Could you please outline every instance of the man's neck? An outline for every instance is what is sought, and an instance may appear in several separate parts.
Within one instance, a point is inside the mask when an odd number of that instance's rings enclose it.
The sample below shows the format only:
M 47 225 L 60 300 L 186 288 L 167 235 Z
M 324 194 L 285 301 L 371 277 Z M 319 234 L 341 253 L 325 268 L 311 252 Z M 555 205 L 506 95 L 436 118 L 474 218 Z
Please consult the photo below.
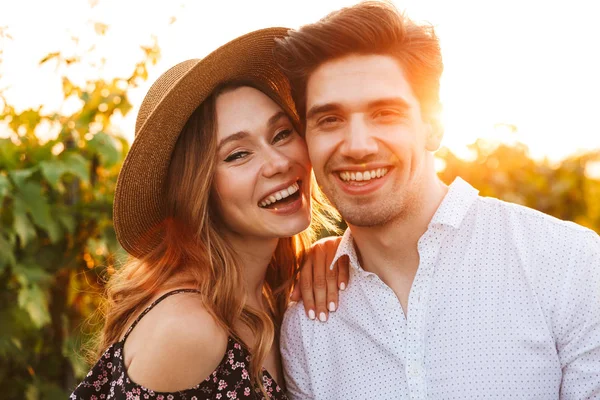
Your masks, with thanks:
M 357 252 L 363 268 L 367 271 L 375 273 L 383 278 L 389 270 L 400 272 L 404 269 L 409 273 L 418 267 L 418 252 L 417 247 L 419 239 L 426 231 L 430 222 L 448 190 L 448 187 L 436 178 L 431 180 L 429 184 L 422 188 L 422 197 L 424 201 L 420 202 L 416 210 L 408 210 L 397 218 L 382 226 L 366 227 L 350 226 Z M 417 256 L 417 265 L 413 264 Z

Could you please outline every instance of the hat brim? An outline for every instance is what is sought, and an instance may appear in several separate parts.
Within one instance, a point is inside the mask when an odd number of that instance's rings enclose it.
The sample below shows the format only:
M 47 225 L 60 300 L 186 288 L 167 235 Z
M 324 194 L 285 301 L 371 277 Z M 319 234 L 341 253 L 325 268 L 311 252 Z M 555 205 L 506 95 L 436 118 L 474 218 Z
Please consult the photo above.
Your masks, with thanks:
M 143 102 L 154 105 L 149 108 L 142 105 L 136 128 L 136 136 L 124 162 L 118 178 L 114 201 L 113 220 L 118 240 L 128 253 L 139 258 L 151 251 L 159 244 L 162 237 L 159 228 L 164 220 L 164 187 L 172 152 L 182 129 L 193 112 L 222 83 L 235 80 L 247 80 L 270 89 L 280 98 L 278 102 L 290 116 L 297 118 L 290 92 L 289 83 L 277 66 L 273 57 L 274 40 L 286 35 L 289 28 L 268 28 L 244 35 L 220 47 L 201 60 L 189 60 L 179 64 L 161 76 L 153 86 L 160 84 L 163 90 L 151 88 Z

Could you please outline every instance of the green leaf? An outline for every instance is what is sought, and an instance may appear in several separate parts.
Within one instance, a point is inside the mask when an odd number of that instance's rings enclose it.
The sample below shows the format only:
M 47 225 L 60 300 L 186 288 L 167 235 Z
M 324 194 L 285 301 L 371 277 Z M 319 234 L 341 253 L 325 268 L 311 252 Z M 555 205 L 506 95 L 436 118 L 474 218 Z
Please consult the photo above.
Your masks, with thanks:
M 74 216 L 74 215 L 67 213 L 63 212 L 59 212 L 56 216 L 58 220 L 61 224 L 67 231 L 68 232 L 72 234 L 75 232 L 76 226 L 76 220 Z
M 71 173 L 78 177 L 85 182 L 89 182 L 90 169 L 90 165 L 89 161 L 79 154 L 72 152 L 64 152 L 63 161 L 66 167 L 66 170 Z
M 48 308 L 48 300 L 46 295 L 39 285 L 35 284 L 31 284 L 23 287 L 19 290 L 18 303 L 21 308 L 27 311 L 32 321 L 37 328 L 40 328 L 49 323 L 51 319 Z
M 56 220 L 53 219 L 51 215 L 51 210 L 42 189 L 41 185 L 36 182 L 28 182 L 19 188 L 19 195 L 15 198 L 16 202 L 22 202 L 25 208 L 31 216 L 34 224 L 47 232 L 52 243 L 56 243 L 61 238 L 62 232 Z
M 5 175 L 1 175 L 0 173 L 0 205 L 5 196 L 6 196 L 10 193 L 12 186 L 7 176 Z
M 17 145 L 9 138 L 0 139 L 0 166 L 3 166 L 8 169 L 12 169 L 16 168 L 19 163 L 19 150 Z
M 39 328 L 50 322 L 50 315 L 48 309 L 48 300 L 47 293 L 42 289 L 41 285 L 46 285 L 50 281 L 51 275 L 49 274 L 33 262 L 22 264 L 18 264 L 13 268 L 13 272 L 20 285 L 18 296 L 18 305 L 28 313 L 35 326 Z
M 19 238 L 21 242 L 21 246 L 24 247 L 33 239 L 36 237 L 36 232 L 27 214 L 27 210 L 24 202 L 20 201 L 16 201 L 14 205 L 14 209 L 13 228 Z
M 116 146 L 115 140 L 109 135 L 103 132 L 97 132 L 94 136 L 88 143 L 89 147 L 99 155 L 104 165 L 108 167 L 112 166 L 119 162 L 121 158 L 121 156 Z
M 13 266 L 16 264 L 16 260 L 14 256 L 12 246 L 6 238 L 2 235 L 0 235 L 0 275 L 7 266 Z
M 60 179 L 67 171 L 67 167 L 63 161 L 57 160 L 53 160 L 51 161 L 44 161 L 40 162 L 40 168 L 43 175 L 52 188 L 59 190 L 59 183 Z
M 32 260 L 30 258 L 29 260 L 16 264 L 14 268 L 13 267 L 13 272 L 17 279 L 22 285 L 37 284 L 46 284 L 51 280 L 52 276 Z
M 17 170 L 9 171 L 8 173 L 10 177 L 14 183 L 19 189 L 26 184 L 26 180 L 37 170 L 37 167 L 33 167 L 33 168 Z

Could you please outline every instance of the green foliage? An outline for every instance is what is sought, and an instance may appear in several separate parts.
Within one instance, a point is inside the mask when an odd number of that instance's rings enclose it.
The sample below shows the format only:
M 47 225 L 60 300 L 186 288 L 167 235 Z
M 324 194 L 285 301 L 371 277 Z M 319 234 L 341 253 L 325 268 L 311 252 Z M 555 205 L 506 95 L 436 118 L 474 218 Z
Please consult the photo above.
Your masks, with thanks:
M 71 115 L 43 112 L 41 107 L 18 111 L 4 100 L 0 92 L 0 390 L 2 399 L 63 399 L 88 370 L 81 357 L 81 346 L 91 332 L 85 332 L 85 323 L 97 306 L 106 272 L 114 267 L 116 260 L 123 252 L 118 245 L 112 225 L 112 204 L 117 174 L 129 146 L 127 141 L 112 131 L 111 117 L 117 113 L 126 115 L 131 109 L 127 91 L 146 78 L 148 65 L 157 62 L 159 51 L 157 45 L 144 49 L 144 59 L 134 66 L 131 76 L 109 80 L 93 80 L 81 87 L 62 76 L 64 101 L 75 97 L 81 100 L 82 107 Z M 77 57 L 64 58 L 60 53 L 51 53 L 40 62 L 57 62 L 60 68 L 68 73 L 68 66 L 82 61 Z M 38 134 L 45 126 L 57 133 L 56 137 L 45 141 Z
M 444 182 L 451 183 L 455 177 L 460 176 L 480 191 L 480 195 L 498 198 L 530 207 L 564 220 L 569 220 L 590 228 L 600 233 L 600 180 L 596 177 L 587 176 L 588 166 L 600 160 L 600 151 L 568 157 L 556 165 L 551 164 L 547 160 L 537 161 L 530 158 L 526 147 L 520 144 L 513 146 L 498 144 L 493 145 L 481 140 L 469 146 L 474 155 L 474 160 L 465 161 L 457 157 L 447 149 L 441 149 L 437 155 L 443 162 L 445 167 L 439 175 Z

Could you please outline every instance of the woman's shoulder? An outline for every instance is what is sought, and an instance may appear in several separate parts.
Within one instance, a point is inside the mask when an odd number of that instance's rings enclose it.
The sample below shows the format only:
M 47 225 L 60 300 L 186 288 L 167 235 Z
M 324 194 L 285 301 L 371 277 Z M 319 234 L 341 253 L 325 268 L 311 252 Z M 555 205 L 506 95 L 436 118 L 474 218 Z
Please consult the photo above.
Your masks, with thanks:
M 126 340 L 124 347 L 125 363 L 129 377 L 138 384 L 153 390 L 163 392 L 172 392 L 191 388 L 204 380 L 220 365 L 226 352 L 228 343 L 228 334 L 212 315 L 199 293 L 180 293 L 164 299 L 142 318 Z

